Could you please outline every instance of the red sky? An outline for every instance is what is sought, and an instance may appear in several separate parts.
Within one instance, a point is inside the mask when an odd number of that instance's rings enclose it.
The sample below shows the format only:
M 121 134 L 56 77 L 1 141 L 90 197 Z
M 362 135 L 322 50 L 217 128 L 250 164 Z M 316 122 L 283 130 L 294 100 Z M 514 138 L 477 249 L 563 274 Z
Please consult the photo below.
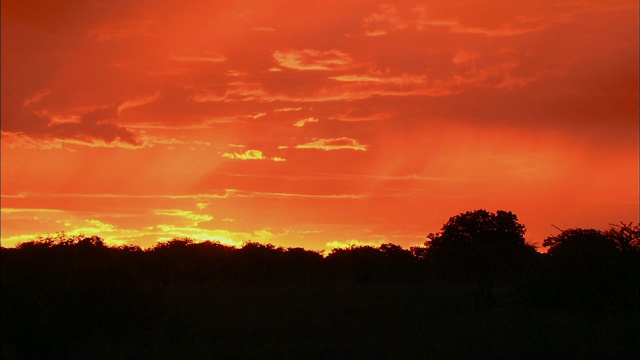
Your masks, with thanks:
M 346 244 L 396 243 L 406 247 L 422 244 L 428 233 L 437 231 L 452 216 L 474 209 L 512 210 L 528 228 L 527 239 L 536 245 L 559 228 L 582 227 L 607 228 L 609 223 L 638 221 L 638 1 L 443 1 L 163 1 L 2 0 L 1 142 L 2 246 L 11 246 L 41 234 L 63 231 L 104 237 L 111 244 L 129 243 L 149 247 L 158 241 L 185 236 L 237 245 L 249 240 L 310 249 L 327 249 Z

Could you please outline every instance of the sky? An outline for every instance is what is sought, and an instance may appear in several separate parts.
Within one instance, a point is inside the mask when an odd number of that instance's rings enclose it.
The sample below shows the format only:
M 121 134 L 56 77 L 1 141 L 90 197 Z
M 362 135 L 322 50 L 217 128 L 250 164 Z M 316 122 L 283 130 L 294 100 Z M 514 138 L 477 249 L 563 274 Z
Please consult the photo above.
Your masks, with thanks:
M 396 244 L 407 247 L 420 245 L 454 215 L 478 209 L 513 211 L 527 228 L 526 240 L 537 245 L 560 229 L 577 227 L 607 229 L 610 223 L 639 222 L 638 163 L 638 1 L 537 0 L 309 1 L 287 0 L 257 1 L 3 0 L 1 15 L 1 243 L 5 247 L 57 232 L 102 236 L 109 245 L 131 244 L 146 247 L 180 236 L 238 246 L 247 241 L 318 250 L 354 245 Z

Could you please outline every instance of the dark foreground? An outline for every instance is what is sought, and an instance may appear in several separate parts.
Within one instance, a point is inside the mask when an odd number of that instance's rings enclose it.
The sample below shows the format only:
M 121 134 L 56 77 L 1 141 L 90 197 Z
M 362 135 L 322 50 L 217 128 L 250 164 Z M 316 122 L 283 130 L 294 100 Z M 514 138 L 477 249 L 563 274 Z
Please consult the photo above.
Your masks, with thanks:
M 149 250 L 134 248 L 108 248 L 97 238 L 31 243 L 16 249 L 2 249 L 2 359 L 211 359 L 215 358 L 374 359 L 569 359 L 636 359 L 640 353 L 640 317 L 638 307 L 637 256 L 610 258 L 604 267 L 599 260 L 588 266 L 584 261 L 566 270 L 566 258 L 562 262 L 534 253 L 521 272 L 509 277 L 446 278 L 418 249 L 410 251 L 389 245 L 376 248 L 364 247 L 333 252 L 327 257 L 300 249 L 282 249 L 250 243 L 242 249 L 230 249 L 218 244 L 177 241 Z
M 161 288 L 146 300 L 130 299 L 121 293 L 121 302 L 113 299 L 89 299 L 93 294 L 58 294 L 58 298 L 43 299 L 37 308 L 23 308 L 3 319 L 2 359 L 37 358 L 109 359 L 149 358 L 160 359 L 203 358 L 337 358 L 399 359 L 416 358 L 530 358 L 633 359 L 638 353 L 638 317 L 632 308 L 599 309 L 596 313 L 586 309 L 553 311 L 517 304 L 498 304 L 491 309 L 477 309 L 469 294 L 458 288 L 433 285 L 363 285 L 359 284 L 279 286 L 260 284 L 225 286 L 176 286 Z

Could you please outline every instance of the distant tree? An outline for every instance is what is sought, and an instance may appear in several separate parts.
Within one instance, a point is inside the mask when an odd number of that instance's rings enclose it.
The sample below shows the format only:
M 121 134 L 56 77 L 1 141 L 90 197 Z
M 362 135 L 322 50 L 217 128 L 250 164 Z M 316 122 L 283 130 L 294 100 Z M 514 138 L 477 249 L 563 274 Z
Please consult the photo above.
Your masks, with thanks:
M 546 287 L 553 289 L 556 296 L 552 299 L 544 300 L 556 302 L 571 306 L 579 304 L 590 305 L 603 305 L 607 302 L 614 301 L 627 301 L 638 296 L 638 264 L 639 256 L 637 241 L 637 229 L 624 225 L 607 231 L 592 229 L 575 228 L 561 231 L 558 235 L 548 237 L 543 241 L 543 246 L 548 248 L 547 254 L 550 258 L 549 274 L 546 278 Z
M 195 243 L 193 239 L 185 237 L 181 238 L 175 238 L 169 241 L 165 242 L 160 242 L 156 244 L 153 248 L 154 251 L 159 251 L 172 249 L 173 250 L 186 248 L 191 245 Z
M 320 279 L 322 268 L 323 255 L 316 251 L 306 250 L 302 248 L 296 247 L 294 248 L 287 248 L 282 257 L 281 261 L 284 269 L 285 277 L 288 279 L 306 282 L 313 281 Z
M 578 261 L 587 263 L 613 254 L 617 251 L 616 243 L 603 232 L 595 229 L 589 229 L 575 228 L 573 229 L 563 230 L 560 234 L 546 238 L 543 242 L 543 246 L 548 248 L 547 253 L 554 258 L 564 260 L 566 259 L 572 262 Z
M 336 280 L 345 281 L 353 281 L 363 283 L 369 283 L 378 282 L 384 279 L 385 275 L 384 262 L 385 264 L 385 254 L 380 250 L 370 246 L 352 246 L 348 248 L 334 248 L 325 260 L 329 271 Z
M 420 280 L 421 270 L 422 270 L 419 258 L 415 257 L 411 250 L 404 249 L 400 246 L 391 243 L 388 243 L 380 245 L 379 250 L 384 256 L 385 267 L 386 271 L 386 280 L 393 282 L 408 281 L 416 281 Z
M 526 230 L 524 225 L 519 222 L 517 216 L 511 212 L 499 210 L 494 213 L 481 209 L 462 213 L 450 218 L 438 233 L 428 235 L 428 240 L 425 244 L 426 248 L 426 258 L 441 276 L 466 281 L 470 281 L 477 286 L 476 301 L 490 306 L 493 302 L 493 288 L 496 281 L 513 277 L 521 272 L 530 256 L 535 252 L 532 246 L 525 243 L 524 235 Z

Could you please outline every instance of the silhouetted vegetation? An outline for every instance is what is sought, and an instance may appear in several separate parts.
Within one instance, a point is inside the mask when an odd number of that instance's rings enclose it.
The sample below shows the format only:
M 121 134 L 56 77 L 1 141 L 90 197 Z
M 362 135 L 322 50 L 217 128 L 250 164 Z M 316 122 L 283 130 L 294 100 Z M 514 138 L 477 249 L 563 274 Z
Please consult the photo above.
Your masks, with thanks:
M 496 282 L 505 280 L 514 281 L 520 277 L 523 270 L 532 259 L 535 251 L 533 247 L 524 243 L 525 226 L 519 223 L 516 215 L 510 212 L 500 211 L 494 214 L 483 210 L 468 212 L 452 217 L 443 227 L 441 232 L 429 235 L 426 244 L 428 258 L 437 274 L 443 277 L 459 281 L 465 281 L 475 285 L 475 296 L 477 305 L 492 307 L 495 301 L 493 290 Z
M 145 249 L 134 246 L 109 247 L 98 237 L 64 235 L 44 237 L 1 250 L 2 322 L 2 359 L 79 358 L 85 359 L 156 358 L 470 358 L 636 358 L 639 353 L 640 331 L 640 232 L 637 225 L 620 223 L 607 231 L 588 229 L 569 229 L 543 240 L 547 253 L 540 253 L 524 241 L 525 228 L 512 212 L 478 210 L 453 216 L 438 233 L 429 235 L 424 246 L 408 249 L 392 244 L 335 249 L 326 255 L 300 248 L 285 248 L 251 242 L 239 249 L 208 241 L 198 243 L 183 237 Z

